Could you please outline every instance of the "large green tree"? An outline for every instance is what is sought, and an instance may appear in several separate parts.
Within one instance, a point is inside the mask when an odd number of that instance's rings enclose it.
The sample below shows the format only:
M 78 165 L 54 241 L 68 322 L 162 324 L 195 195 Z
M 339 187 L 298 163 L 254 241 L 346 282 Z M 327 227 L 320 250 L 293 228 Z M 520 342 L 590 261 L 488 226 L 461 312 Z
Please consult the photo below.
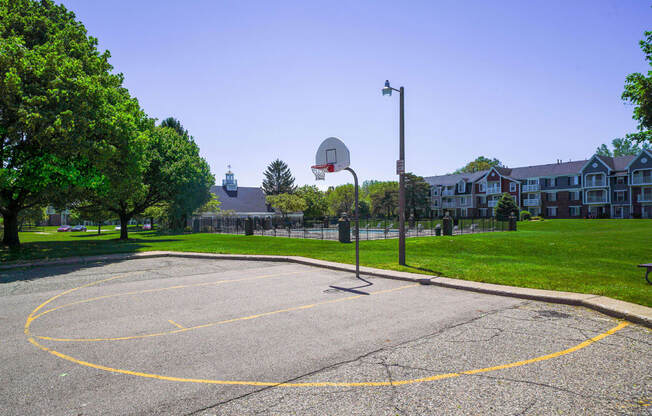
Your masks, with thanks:
M 263 190 L 266 195 L 277 195 L 283 193 L 293 193 L 296 187 L 294 186 L 295 179 L 292 175 L 288 165 L 280 159 L 276 159 L 268 166 L 264 173 L 264 179 L 262 185 Z
M 173 192 L 171 201 L 167 204 L 168 212 L 168 222 L 171 229 L 183 229 L 187 223 L 189 218 L 196 209 L 211 200 L 210 188 L 215 182 L 214 177 L 210 172 L 209 164 L 199 156 L 199 148 L 195 143 L 194 139 L 182 125 L 179 121 L 174 118 L 170 117 L 161 122 L 161 127 L 170 129 L 178 135 L 185 148 L 186 157 L 189 157 L 187 167 L 188 171 L 184 173 L 185 180 L 180 188 Z
M 127 226 L 132 217 L 142 214 L 149 207 L 176 201 L 179 195 L 186 195 L 189 189 L 209 196 L 204 199 L 193 199 L 191 212 L 210 198 L 207 189 L 215 182 L 207 164 L 199 155 L 197 145 L 186 136 L 180 136 L 173 128 L 148 126 L 143 130 L 136 128 L 140 123 L 133 123 L 134 129 L 128 133 L 130 140 L 118 153 L 120 157 L 115 159 L 103 172 L 107 179 L 108 186 L 86 198 L 89 203 L 97 204 L 116 214 L 121 224 L 121 233 L 120 238 L 124 240 L 128 238 Z
M 345 184 L 329 189 L 326 194 L 329 210 L 329 215 L 338 216 L 345 212 L 351 217 L 354 211 L 353 208 L 355 200 L 354 195 L 354 186 L 351 184 Z
M 430 187 L 423 177 L 414 175 L 413 173 L 406 173 L 405 176 L 406 215 L 408 216 L 412 215 L 414 218 L 418 218 L 427 214 L 430 204 Z
M 455 174 L 464 173 L 472 173 L 484 170 L 488 170 L 492 167 L 499 167 L 503 166 L 501 162 L 497 158 L 490 159 L 483 156 L 479 156 L 479 157 L 469 163 L 463 167 L 459 169 L 454 172 Z
M 53 197 L 66 193 L 72 187 L 95 188 L 102 185 L 103 177 L 98 171 L 106 152 L 114 146 L 110 136 L 104 134 L 115 111 L 109 99 L 120 87 L 123 76 L 113 74 L 108 52 L 100 53 L 97 49 L 97 39 L 88 36 L 83 24 L 75 20 L 74 14 L 48 0 L 0 0 L 0 210 L 4 223 L 3 245 L 19 246 L 17 222 L 20 211 L 46 202 Z
M 390 217 L 395 215 L 398 204 L 398 182 L 389 181 L 387 182 L 377 182 L 369 185 L 368 190 L 368 196 L 370 203 L 371 214 L 377 216 L 383 216 Z
M 313 185 L 305 185 L 296 189 L 295 194 L 303 198 L 307 205 L 305 209 L 303 210 L 305 218 L 312 218 L 312 219 L 324 217 L 328 210 L 328 204 L 324 193 L 315 186 Z
M 268 195 L 266 198 L 266 202 L 281 213 L 283 218 L 285 219 L 289 213 L 297 212 L 301 212 L 307 208 L 307 204 L 305 200 L 301 197 L 297 195 L 286 193 L 283 193 L 275 195 Z
M 634 105 L 633 117 L 638 123 L 637 127 L 639 132 L 627 135 L 626 137 L 638 143 L 648 143 L 652 144 L 652 70 L 648 70 L 647 75 L 639 73 L 633 73 L 627 76 L 624 91 L 621 98 L 628 103 Z M 639 42 L 640 46 L 644 53 L 648 65 L 652 67 L 652 31 L 645 31 L 645 38 Z

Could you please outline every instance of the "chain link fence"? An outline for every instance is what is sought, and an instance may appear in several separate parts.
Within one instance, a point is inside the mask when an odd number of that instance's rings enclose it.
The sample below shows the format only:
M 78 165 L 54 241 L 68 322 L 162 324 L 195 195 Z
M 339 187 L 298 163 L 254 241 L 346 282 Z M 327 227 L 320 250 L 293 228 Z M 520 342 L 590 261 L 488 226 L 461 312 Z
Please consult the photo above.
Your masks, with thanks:
M 295 238 L 300 238 L 326 240 L 338 240 L 338 218 L 329 218 L 318 220 L 285 219 L 278 217 L 251 217 L 253 224 L 253 235 Z M 245 218 L 215 216 L 211 217 L 193 218 L 191 229 L 193 233 L 204 233 L 245 234 Z M 373 240 L 398 238 L 398 219 L 374 218 L 360 219 L 360 227 L 359 234 L 361 240 Z M 459 235 L 492 232 L 508 231 L 508 221 L 500 221 L 492 217 L 486 218 L 468 218 L 454 218 L 453 235 Z M 406 221 L 406 237 L 417 237 L 436 236 L 442 225 L 442 219 L 425 219 L 423 220 Z M 351 239 L 355 239 L 355 223 L 351 219 Z

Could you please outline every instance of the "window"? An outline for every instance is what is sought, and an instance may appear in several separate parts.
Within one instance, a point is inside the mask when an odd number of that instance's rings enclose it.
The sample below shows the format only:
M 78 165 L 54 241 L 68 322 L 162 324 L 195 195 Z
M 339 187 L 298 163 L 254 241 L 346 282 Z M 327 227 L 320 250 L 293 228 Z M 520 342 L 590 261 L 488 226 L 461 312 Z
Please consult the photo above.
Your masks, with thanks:
M 626 191 L 616 191 L 615 194 L 615 202 L 625 202 L 626 200 Z
M 570 199 L 575 201 L 580 200 L 580 191 L 574 191 L 570 192 Z
M 510 182 L 510 192 L 516 192 L 517 186 L 517 184 L 513 182 Z
M 433 204 L 435 207 L 439 206 L 439 200 L 435 199 L 433 202 Z
M 460 205 L 462 206 L 466 205 L 466 197 L 461 197 L 460 200 Z
M 579 176 L 573 176 L 572 179 L 572 184 L 575 185 L 579 185 Z
M 486 188 L 486 184 L 484 183 L 480 183 L 479 186 L 479 192 L 485 192 Z
M 550 178 L 549 181 L 550 186 L 549 184 L 549 186 L 554 187 L 556 186 L 556 178 Z
M 550 217 L 556 217 L 557 215 L 557 207 L 547 207 L 546 210 L 547 216 Z
M 465 193 L 465 183 L 459 183 L 458 186 L 458 192 L 461 193 Z
M 549 201 L 557 201 L 557 193 L 555 192 L 550 192 L 549 194 L 548 192 L 547 199 Z
M 570 207 L 569 208 L 569 212 L 570 216 L 574 216 L 576 217 L 581 215 L 580 213 L 580 209 L 582 209 L 578 206 L 572 206 Z

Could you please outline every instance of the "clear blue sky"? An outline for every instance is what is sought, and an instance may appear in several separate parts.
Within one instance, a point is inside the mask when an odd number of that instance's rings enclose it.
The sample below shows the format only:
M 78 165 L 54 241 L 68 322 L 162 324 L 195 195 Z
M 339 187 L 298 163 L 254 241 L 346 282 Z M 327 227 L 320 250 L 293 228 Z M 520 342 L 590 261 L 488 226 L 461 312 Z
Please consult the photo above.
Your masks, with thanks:
M 351 150 L 352 165 L 361 179 L 395 180 L 395 161 L 398 156 L 398 96 L 381 97 L 384 80 L 406 88 L 406 169 L 422 176 L 448 173 L 480 155 L 498 158 L 510 167 L 586 158 L 601 144 L 635 130 L 632 112 L 620 99 L 626 74 L 648 70 L 638 44 L 645 30 L 652 30 L 652 3 L 641 0 L 585 1 L 300 1 L 226 1 L 64 0 L 64 4 L 78 16 L 103 49 L 111 50 L 114 68 L 125 75 L 125 84 L 149 115 L 160 120 L 170 115 L 179 119 L 197 141 L 219 184 L 229 163 L 242 186 L 260 186 L 264 169 L 276 157 L 288 163 L 299 184 L 315 184 L 310 168 L 318 144 L 329 135 L 341 138 Z M 328 175 L 321 187 L 351 181 L 348 172 Z

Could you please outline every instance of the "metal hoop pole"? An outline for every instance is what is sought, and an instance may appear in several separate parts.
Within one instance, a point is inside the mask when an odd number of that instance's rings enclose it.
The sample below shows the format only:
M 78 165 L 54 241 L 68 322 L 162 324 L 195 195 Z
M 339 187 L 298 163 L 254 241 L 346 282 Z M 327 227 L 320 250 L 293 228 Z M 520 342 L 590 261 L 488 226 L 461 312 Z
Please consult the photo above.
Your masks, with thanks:
M 356 259 L 356 278 L 360 279 L 359 272 L 359 226 L 358 203 L 358 179 L 356 174 L 352 168 L 348 167 L 344 169 L 348 171 L 353 175 L 354 181 L 354 194 L 355 198 L 354 206 L 355 230 Z

